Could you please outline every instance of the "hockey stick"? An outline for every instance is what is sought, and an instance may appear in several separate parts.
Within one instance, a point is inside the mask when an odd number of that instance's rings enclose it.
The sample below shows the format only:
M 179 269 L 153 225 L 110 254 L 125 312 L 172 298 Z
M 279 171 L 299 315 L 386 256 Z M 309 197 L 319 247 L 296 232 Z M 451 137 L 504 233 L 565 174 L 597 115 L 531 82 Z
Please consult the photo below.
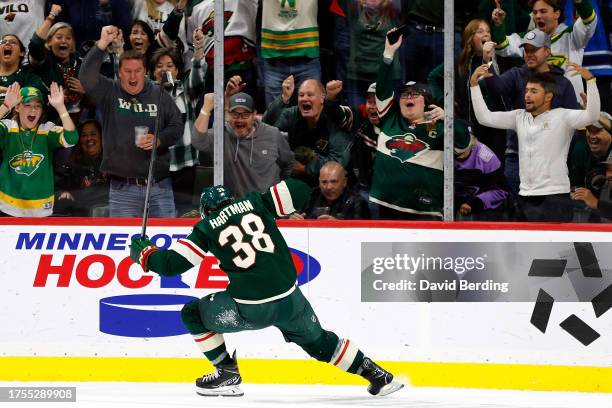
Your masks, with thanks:
M 150 161 L 146 186 L 142 225 L 140 237 L 145 237 L 146 230 L 149 212 L 151 185 L 153 181 L 155 163 L 157 155 L 157 144 L 161 111 L 161 102 L 164 89 L 171 88 L 175 85 L 171 74 L 167 71 L 162 71 L 158 104 L 158 111 L 155 119 L 153 145 Z

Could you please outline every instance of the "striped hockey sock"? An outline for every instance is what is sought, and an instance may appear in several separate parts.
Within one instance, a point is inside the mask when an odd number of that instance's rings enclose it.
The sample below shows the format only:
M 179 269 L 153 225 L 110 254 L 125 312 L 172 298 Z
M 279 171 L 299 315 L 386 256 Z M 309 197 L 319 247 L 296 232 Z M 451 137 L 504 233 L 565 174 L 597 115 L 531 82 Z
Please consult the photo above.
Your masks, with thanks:
M 339 339 L 338 344 L 330 361 L 330 363 L 339 368 L 350 373 L 356 374 L 364 359 L 364 355 L 355 344 L 348 339 Z
M 223 335 L 215 332 L 205 332 L 207 333 L 196 334 L 192 335 L 197 346 L 214 366 L 222 365 L 231 363 L 232 360 L 226 349 Z

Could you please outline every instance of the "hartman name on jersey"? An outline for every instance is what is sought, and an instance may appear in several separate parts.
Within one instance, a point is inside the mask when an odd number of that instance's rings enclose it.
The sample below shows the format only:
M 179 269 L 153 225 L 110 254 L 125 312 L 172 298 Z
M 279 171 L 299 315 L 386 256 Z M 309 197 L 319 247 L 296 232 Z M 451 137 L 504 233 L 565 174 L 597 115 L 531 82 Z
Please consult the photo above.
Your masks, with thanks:
M 215 229 L 224 225 L 228 220 L 230 216 L 235 215 L 242 214 L 250 211 L 254 211 L 254 207 L 250 200 L 246 199 L 229 205 L 222 210 L 217 217 L 208 220 L 211 228 Z

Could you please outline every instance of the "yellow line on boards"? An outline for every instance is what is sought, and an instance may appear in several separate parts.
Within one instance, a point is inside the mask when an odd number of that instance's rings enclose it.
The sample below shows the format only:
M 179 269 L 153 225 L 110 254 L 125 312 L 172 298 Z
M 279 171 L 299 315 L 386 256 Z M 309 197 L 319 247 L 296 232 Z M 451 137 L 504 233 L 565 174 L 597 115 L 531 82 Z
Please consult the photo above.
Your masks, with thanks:
M 460 363 L 397 362 L 379 362 L 382 366 L 392 372 L 398 380 L 417 386 L 508 389 L 601 392 L 612 393 L 612 367 L 544 366 L 538 365 Z M 211 371 L 211 366 L 205 359 L 179 358 L 49 357 L 0 357 L 0 381 L 121 381 L 144 382 L 189 382 Z M 307 384 L 366 385 L 365 380 L 358 376 L 348 374 L 333 366 L 312 360 L 273 360 L 245 359 L 239 361 L 241 374 L 246 383 Z

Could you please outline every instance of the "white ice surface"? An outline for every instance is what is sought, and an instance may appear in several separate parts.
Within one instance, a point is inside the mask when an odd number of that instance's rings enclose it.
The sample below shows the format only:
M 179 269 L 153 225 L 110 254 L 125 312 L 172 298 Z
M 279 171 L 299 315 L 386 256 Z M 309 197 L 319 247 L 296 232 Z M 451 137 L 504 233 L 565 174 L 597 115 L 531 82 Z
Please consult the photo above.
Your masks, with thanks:
M 241 384 L 245 395 L 241 397 L 201 397 L 196 394 L 193 385 L 184 383 L 113 383 L 91 382 L 65 383 L 0 382 L 1 387 L 52 386 L 77 386 L 77 403 L 66 402 L 47 404 L 22 402 L 16 403 L 2 403 L 0 406 L 20 408 L 30 407 L 39 408 L 43 406 L 69 408 L 121 408 L 125 407 L 146 408 L 166 407 L 229 408 L 269 408 L 282 407 L 303 408 L 354 407 L 461 408 L 612 408 L 612 394 L 517 391 L 412 387 L 408 386 L 393 394 L 385 397 L 371 397 L 362 386 L 283 385 Z

